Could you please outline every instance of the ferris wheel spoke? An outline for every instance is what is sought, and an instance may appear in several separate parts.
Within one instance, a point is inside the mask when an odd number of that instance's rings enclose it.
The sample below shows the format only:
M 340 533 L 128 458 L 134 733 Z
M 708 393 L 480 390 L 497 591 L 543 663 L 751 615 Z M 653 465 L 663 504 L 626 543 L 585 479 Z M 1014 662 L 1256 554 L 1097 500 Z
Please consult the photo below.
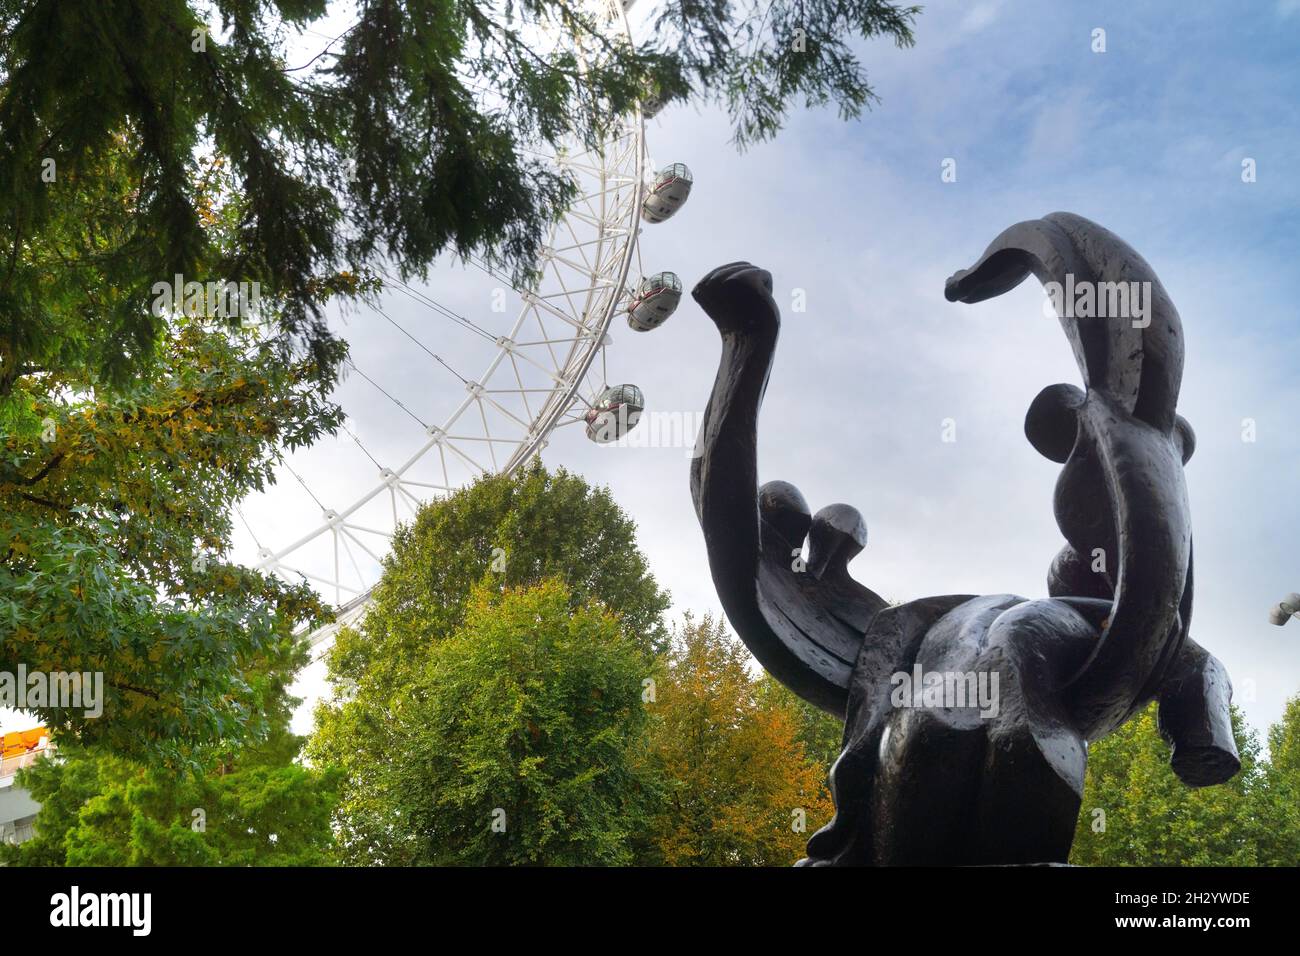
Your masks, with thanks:
M 513 388 L 485 389 L 483 394 L 516 394 L 525 393 L 533 395 L 542 394 L 550 395 L 556 390 L 553 388 L 546 388 L 535 387 L 531 388 Z
M 522 360 L 540 371 L 554 382 L 556 386 L 565 386 L 565 380 L 561 363 L 557 359 L 554 363 L 554 367 L 549 367 L 535 360 L 525 352 L 515 351 L 515 355 Z M 570 342 L 579 340 L 571 338 Z
M 351 526 L 344 525 L 342 529 L 344 534 L 366 553 L 369 557 L 377 563 L 382 564 L 382 559 L 367 547 L 365 543 L 351 531 Z M 364 585 L 365 580 L 358 568 L 358 577 Z M 387 538 L 392 538 L 388 535 L 383 536 Z
M 460 259 L 519 296 L 513 325 L 501 329 L 496 321 L 481 322 L 439 301 L 429 289 L 413 286 L 381 265 L 387 302 L 399 302 L 406 312 L 371 306 L 381 318 L 464 385 L 466 393 L 445 418 L 432 417 L 425 402 L 405 404 L 383 375 L 367 375 L 349 356 L 347 364 L 402 413 L 386 421 L 415 420 L 425 435 L 409 458 L 395 469 L 381 467 L 385 446 L 361 440 L 358 426 L 346 423 L 337 441 L 351 442 L 379 472 L 379 482 L 338 513 L 327 508 L 298 472 L 288 468 L 326 519 L 322 524 L 277 553 L 265 547 L 241 508 L 239 515 L 258 550 L 259 566 L 278 574 L 296 575 L 332 592 L 341 614 L 331 634 L 364 612 L 376 566 L 380 567 L 404 511 L 416 517 L 426 500 L 450 493 L 480 475 L 513 472 L 542 451 L 553 429 L 590 420 L 591 409 L 608 411 L 609 394 L 636 396 L 626 404 L 642 408 L 645 400 L 633 385 L 608 386 L 606 337 L 612 321 L 641 286 L 639 238 L 647 187 L 644 129 L 640 112 L 604 125 L 600 142 L 562 149 L 559 156 L 521 145 L 520 153 L 554 162 L 575 187 L 567 210 L 551 226 L 531 280 L 525 284 L 503 276 L 481 256 L 472 253 Z M 447 360 L 461 354 L 439 340 L 412 333 L 423 328 L 403 323 L 412 315 L 449 322 L 495 349 L 482 374 L 470 379 Z M 592 0 L 601 10 L 610 41 L 630 45 L 623 0 Z M 597 63 L 612 48 L 580 43 L 580 54 Z M 655 207 L 660 220 L 666 218 L 674 209 Z M 362 584 L 360 591 L 340 579 L 346 576 Z M 465 417 L 472 403 L 478 415 Z
M 465 377 L 458 372 L 439 355 L 431 350 L 399 323 L 394 320 L 381 308 L 375 305 L 374 309 L 377 313 L 402 333 L 459 380 L 465 381 Z M 484 331 L 483 334 L 490 339 L 494 338 Z M 471 325 L 476 331 L 482 331 Z
M 537 309 L 542 309 L 555 318 L 568 324 L 581 331 L 586 331 L 588 327 L 580 319 L 576 319 L 553 305 L 548 300 L 554 296 L 541 297 L 535 293 L 529 292 L 520 296 L 528 306 Z M 544 336 L 547 334 L 539 315 L 538 320 Z
M 470 442 L 481 443 L 485 445 L 498 444 L 507 444 L 512 445 L 517 444 L 518 438 L 510 438 L 496 437 L 489 435 L 459 435 L 457 436 L 447 436 L 451 439 L 458 442 Z
M 263 550 L 263 546 L 259 538 L 246 518 L 242 509 L 239 505 L 235 505 L 235 510 L 253 542 L 255 546 L 259 551 Z
M 590 293 L 611 288 L 612 284 L 607 280 L 596 278 L 592 285 L 575 289 L 566 289 L 562 292 L 549 293 L 538 297 L 545 300 L 559 298 L 567 298 L 577 294 Z
M 568 159 L 563 163 L 563 168 L 572 169 L 584 172 L 594 177 L 598 177 L 602 176 L 602 168 L 594 164 L 573 159 Z
M 454 444 L 449 441 L 442 443 L 442 446 L 454 453 L 459 458 L 472 467 L 478 470 L 479 474 L 486 475 L 491 473 L 487 468 Z
M 466 318 L 456 313 L 429 297 L 399 280 L 393 279 L 397 286 L 396 291 L 404 295 L 409 299 L 442 317 L 447 318 L 489 341 L 494 341 L 496 337 L 487 330 Z M 433 352 L 420 343 L 407 333 L 414 340 L 433 356 Z M 407 331 L 391 319 L 388 320 L 404 332 Z
M 301 486 L 322 511 L 327 510 L 321 501 L 310 488 L 302 477 L 285 461 L 285 467 Z
M 561 247 L 555 247 L 554 252 L 558 255 L 575 251 L 582 256 L 584 266 L 589 273 L 595 270 L 588 255 L 587 247 L 593 245 L 598 249 L 600 248 L 601 237 L 583 242 L 578 238 L 572 222 L 566 220 L 564 223 L 566 230 L 573 241 L 572 245 Z
M 555 338 L 533 341 L 513 343 L 516 348 L 536 347 L 546 345 L 555 345 L 560 344 L 571 345 L 575 342 L 585 340 L 588 336 L 583 336 L 564 338 Z
M 346 522 L 341 526 L 352 532 L 362 532 L 391 540 L 392 536 L 392 532 L 361 525 L 351 522 Z
M 420 499 L 411 494 L 402 484 L 395 485 L 395 490 L 401 494 L 403 501 L 414 516 L 418 514 L 418 510 L 422 503 Z
M 593 215 L 600 215 L 594 206 L 594 201 L 599 199 L 603 201 L 608 199 L 611 195 L 618 196 L 624 192 L 627 182 L 614 182 L 599 190 L 586 194 L 582 200 L 592 211 Z
M 485 401 L 489 404 L 501 414 L 524 430 L 527 430 L 531 425 L 531 420 L 525 421 L 496 401 L 485 392 L 480 394 L 480 398 L 481 402 Z
M 492 469 L 494 472 L 498 470 L 498 464 L 496 459 L 495 448 L 488 423 L 486 412 L 483 402 L 480 395 L 476 395 L 476 399 L 485 435 L 485 439 L 492 464 Z
M 526 427 L 531 428 L 531 424 L 535 419 L 528 396 L 530 391 L 524 385 L 516 356 L 512 351 L 509 358 L 518 388 L 517 393 L 524 406 L 525 412 L 529 423 Z M 484 394 L 496 394 L 499 390 L 485 390 Z
M 458 489 L 448 485 L 443 485 L 407 479 L 401 479 L 400 484 L 406 486 L 431 489 L 440 493 L 451 493 Z
M 575 294 L 581 295 L 583 290 L 570 290 L 555 258 L 547 251 L 547 264 L 553 277 L 559 286 L 561 291 L 550 293 L 545 293 L 540 296 L 543 300 L 554 299 L 560 299 L 568 303 L 571 314 L 577 317 L 581 323 L 586 318 L 588 313 L 585 308 L 580 308 L 573 298 Z
M 342 545 L 360 585 L 364 589 L 366 585 L 366 581 L 365 577 L 362 573 L 348 542 L 349 534 L 348 536 L 345 529 L 339 529 L 335 536 L 337 542 Z
M 566 222 L 566 229 L 575 241 L 569 245 L 556 247 L 555 252 L 570 252 L 576 250 L 582 251 L 585 260 L 586 258 L 585 250 L 593 245 L 598 247 L 607 240 L 607 236 L 599 236 L 589 239 L 579 239 L 571 224 Z M 621 231 L 610 230 L 611 233 L 619 234 Z
M 448 470 L 445 451 L 445 448 L 440 442 L 438 446 L 440 463 L 443 476 L 444 484 L 450 484 L 450 479 L 448 475 Z
M 599 228 L 600 224 L 598 215 L 580 212 L 575 209 L 570 211 L 570 216 L 596 228 Z
M 542 313 L 546 309 L 539 309 L 535 302 L 531 307 L 530 311 L 537 325 L 543 340 L 547 340 L 551 335 L 546 326 Z M 550 356 L 552 368 L 560 368 L 561 364 L 553 346 L 547 344 L 547 351 Z M 582 330 L 582 323 L 577 323 L 577 329 Z M 547 303 L 547 309 L 551 308 Z
M 359 595 L 363 592 L 334 580 L 287 565 L 279 564 L 279 570 L 285 571 L 334 589 L 348 591 L 355 595 Z
M 367 375 L 349 358 L 348 363 L 351 367 L 393 404 L 423 427 L 428 428 L 427 424 L 410 410 L 407 406 L 393 396 L 385 389 Z
M 552 261 L 565 266 L 580 275 L 590 275 L 592 270 L 589 266 L 574 261 L 553 251 L 552 257 Z

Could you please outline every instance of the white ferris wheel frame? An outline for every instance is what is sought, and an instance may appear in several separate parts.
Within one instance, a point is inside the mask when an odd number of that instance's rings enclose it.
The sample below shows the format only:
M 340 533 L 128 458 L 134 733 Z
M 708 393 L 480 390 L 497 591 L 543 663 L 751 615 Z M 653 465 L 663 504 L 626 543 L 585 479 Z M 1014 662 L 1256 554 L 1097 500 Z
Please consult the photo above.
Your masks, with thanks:
M 370 545 L 377 536 L 391 541 L 398 522 L 398 500 L 415 507 L 459 487 L 450 480 L 446 463 L 449 454 L 482 474 L 513 474 L 545 449 L 550 433 L 580 400 L 589 406 L 603 387 L 608 328 L 631 292 L 628 275 L 638 257 L 642 204 L 646 194 L 647 158 L 643 116 L 640 109 L 615 121 L 604 141 L 596 148 L 557 157 L 560 167 L 573 172 L 580 193 L 552 228 L 539 257 L 536 287 L 518 291 L 523 304 L 509 333 L 496 338 L 496 352 L 480 377 L 466 382 L 466 396 L 440 425 L 427 427 L 421 447 L 397 468 L 380 468 L 380 482 L 344 509 L 324 509 L 323 522 L 287 546 L 274 550 L 258 545 L 258 570 L 301 577 L 333 592 L 336 620 L 309 635 L 312 649 L 332 639 L 340 628 L 356 623 L 367 611 L 376 582 L 344 583 L 341 545 L 361 579 L 352 550 L 353 545 L 379 565 L 383 560 Z M 333 577 L 294 567 L 293 556 L 330 535 L 333 541 Z M 357 512 L 387 492 L 391 500 L 392 530 L 357 522 Z M 625 12 L 632 2 L 596 0 L 607 14 L 611 33 L 633 43 Z M 444 483 L 410 479 L 412 468 L 437 451 Z M 456 425 L 476 410 L 484 435 L 461 434 Z M 550 380 L 548 387 L 525 387 L 520 363 Z M 498 438 L 489 424 L 488 408 L 510 428 Z M 507 408 L 503 396 L 513 396 L 532 417 Z

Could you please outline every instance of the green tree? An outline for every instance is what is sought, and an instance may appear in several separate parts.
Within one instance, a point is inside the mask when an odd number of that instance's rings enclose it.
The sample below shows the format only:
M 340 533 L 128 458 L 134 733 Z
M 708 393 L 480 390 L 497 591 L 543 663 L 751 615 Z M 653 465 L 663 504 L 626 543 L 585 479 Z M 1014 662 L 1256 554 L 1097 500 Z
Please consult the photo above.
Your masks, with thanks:
M 332 342 L 317 356 L 290 354 L 269 331 L 273 309 L 232 325 L 203 306 L 159 315 L 145 373 L 115 384 L 104 384 L 102 347 L 126 357 L 134 348 L 123 330 L 86 329 L 76 324 L 123 291 L 103 265 L 130 236 L 131 157 L 119 139 L 93 175 L 70 179 L 48 205 L 48 230 L 27 237 L 11 264 L 40 276 L 42 302 L 68 315 L 29 316 L 10 341 L 0 329 L 0 373 L 14 370 L 14 342 L 27 341 L 29 365 L 0 388 L 0 669 L 103 673 L 106 690 L 102 719 L 88 719 L 80 710 L 30 707 L 64 745 L 72 735 L 131 754 L 200 766 L 205 745 L 267 733 L 266 712 L 274 683 L 303 661 L 292 630 L 325 617 L 321 603 L 307 586 L 291 586 L 228 562 L 232 507 L 242 496 L 266 486 L 281 455 L 335 429 L 342 415 L 329 398 L 345 350 Z M 238 222 L 228 180 L 215 161 L 196 185 L 213 249 L 237 245 Z M 361 291 L 365 285 L 348 277 L 335 283 L 339 291 Z
M 1257 854 L 1261 865 L 1294 867 L 1300 864 L 1300 695 L 1287 701 L 1281 720 L 1270 727 L 1268 735 L 1268 762 L 1262 765 L 1262 773 L 1255 792 L 1256 836 Z
M 1197 789 L 1189 788 L 1176 778 L 1169 766 L 1169 748 L 1157 731 L 1154 704 L 1110 736 L 1090 746 L 1084 798 L 1070 860 L 1079 865 L 1200 866 L 1246 866 L 1271 864 L 1270 854 L 1261 855 L 1261 841 L 1276 821 L 1260 815 L 1266 791 L 1258 738 L 1234 708 L 1232 717 L 1234 731 L 1243 770 L 1226 784 Z
M 267 739 L 226 757 L 206 774 L 180 773 L 130 760 L 103 748 L 69 744 L 20 773 L 17 781 L 41 804 L 34 838 L 20 845 L 0 847 L 0 862 L 16 865 L 55 866 L 312 866 L 333 862 L 332 812 L 337 802 L 341 773 L 335 769 L 312 770 L 294 762 L 303 740 L 288 733 L 286 709 Z
M 307 443 L 339 419 L 311 362 L 288 362 L 248 334 L 206 327 L 201 319 L 180 318 L 169 328 L 158 376 L 135 386 L 98 391 L 71 376 L 46 376 L 22 383 L 10 400 L 25 405 L 13 428 L 0 431 L 0 669 L 102 673 L 105 687 L 102 718 L 90 719 L 82 711 L 41 706 L 30 709 L 59 735 L 70 733 L 133 754 L 199 764 L 204 745 L 245 734 L 254 738 L 268 730 L 264 717 L 273 683 L 305 660 L 293 627 L 325 618 L 320 601 L 305 585 L 291 586 L 228 561 L 233 506 L 242 496 L 267 484 L 282 450 Z
M 626 640 L 648 656 L 666 639 L 661 619 L 669 598 L 657 588 L 636 545 L 633 525 L 604 489 L 593 489 L 579 477 L 535 465 L 515 476 L 491 476 L 423 507 L 413 523 L 398 529 L 369 613 L 356 629 L 342 629 L 328 658 L 333 696 L 319 707 L 308 753 L 314 760 L 341 765 L 348 774 L 339 816 L 345 859 L 355 863 L 409 863 L 433 851 L 422 844 L 415 846 L 405 824 L 412 794 L 395 783 L 388 764 L 404 757 L 419 739 L 406 736 L 411 726 L 396 719 L 402 707 L 423 691 L 439 644 L 463 627 L 475 586 L 499 590 L 530 587 L 552 577 L 563 581 L 571 610 L 597 605 L 614 614 Z
M 1300 694 L 1287 701 L 1281 721 L 1270 728 L 1268 736 L 1269 750 L 1269 765 L 1272 770 L 1280 774 L 1300 776 Z
M 328 0 L 111 0 L 76 4 L 53 0 L 0 0 L 0 398 L 39 368 L 73 368 L 117 383 L 147 362 L 158 343 L 162 318 L 149 309 L 152 285 L 174 277 L 260 282 L 290 340 L 320 351 L 331 338 L 322 320 L 320 283 L 391 257 L 404 275 L 420 274 L 440 253 L 478 254 L 519 274 L 530 267 L 549 223 L 573 194 L 570 180 L 532 158 L 538 146 L 554 147 L 570 135 L 594 143 L 606 121 L 648 96 L 667 102 L 694 95 L 726 104 L 741 145 L 774 134 L 791 104 L 835 104 L 843 116 L 857 116 L 875 97 L 850 44 L 854 38 L 880 36 L 908 46 L 917 9 L 876 0 L 727 3 L 716 0 L 660 0 L 640 52 L 606 38 L 594 5 L 567 0 L 525 0 L 521 3 L 366 0 L 355 5 L 353 24 L 310 56 L 288 63 L 288 46 L 307 37 L 330 10 Z M 211 213 L 200 168 L 206 159 L 220 162 L 232 185 L 233 243 L 217 244 L 205 226 Z M 89 215 L 74 244 L 66 241 L 74 195 Z M 40 255 L 57 247 L 82 251 L 51 274 Z M 115 229 L 91 228 L 107 215 Z M 580 64 L 579 48 L 592 52 L 591 63 Z
M 776 692 L 753 668 L 753 661 L 743 645 L 728 634 L 722 621 L 707 616 L 697 622 L 689 616 L 675 635 L 656 689 L 649 745 L 653 763 L 663 772 L 667 792 L 651 822 L 648 839 L 657 861 L 669 865 L 791 865 L 801 857 L 809 835 L 829 820 L 832 810 L 823 761 L 807 753 L 801 737 L 811 726 L 792 694 Z M 820 742 L 822 727 L 813 733 Z
M 656 12 L 650 39 L 641 52 L 604 40 L 589 8 L 561 0 L 485 5 L 366 0 L 345 33 L 304 63 L 285 63 L 285 49 L 328 12 L 328 0 L 115 0 L 77 5 L 49 0 L 0 0 L 0 667 L 104 672 L 109 688 L 106 717 L 90 724 L 75 712 L 35 711 L 56 732 L 199 767 L 203 746 L 241 734 L 262 735 L 265 688 L 249 677 L 294 665 L 293 628 L 321 620 L 322 608 L 306 587 L 288 587 L 227 562 L 231 504 L 269 481 L 279 455 L 338 428 L 340 413 L 327 401 L 345 354 L 322 320 L 327 300 L 374 292 L 373 266 L 395 260 L 403 277 L 423 272 L 443 251 L 478 255 L 521 274 L 532 263 L 546 226 L 571 195 L 570 181 L 529 157 L 571 135 L 593 143 L 605 120 L 649 96 L 667 102 L 694 93 L 728 102 L 741 144 L 774 133 L 791 101 L 832 102 L 852 116 L 871 100 L 871 89 L 847 45 L 855 33 L 909 43 L 915 10 L 877 2 L 752 5 L 666 0 Z M 263 302 L 252 318 L 187 300 L 181 308 L 160 307 L 154 286 L 178 275 L 187 281 L 258 282 Z M 538 42 L 539 26 L 562 27 L 554 46 Z M 579 45 L 597 53 L 589 69 L 578 64 Z
M 823 774 L 828 780 L 830 768 L 841 753 L 843 743 L 844 725 L 842 720 L 803 700 L 767 673 L 763 672 L 761 690 L 764 702 L 774 706 L 789 708 L 796 718 L 797 738 L 809 758 L 822 768 Z
M 401 830 L 402 862 L 420 865 L 595 865 L 634 863 L 631 847 L 656 793 L 656 780 L 633 755 L 647 722 L 641 684 L 651 669 L 651 656 L 627 635 L 614 615 L 593 604 L 573 608 L 573 594 L 554 578 L 526 589 L 477 588 L 469 601 L 461 628 L 433 645 L 422 674 L 390 717 L 399 745 L 375 771 L 384 792 L 401 796 L 392 823 Z

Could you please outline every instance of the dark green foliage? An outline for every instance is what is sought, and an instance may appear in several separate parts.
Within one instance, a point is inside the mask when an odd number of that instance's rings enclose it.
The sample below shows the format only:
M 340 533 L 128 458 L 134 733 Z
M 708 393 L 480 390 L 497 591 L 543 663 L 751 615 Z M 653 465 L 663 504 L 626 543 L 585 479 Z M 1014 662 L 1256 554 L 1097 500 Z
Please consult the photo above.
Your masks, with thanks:
M 398 531 L 371 609 L 358 630 L 341 630 L 329 659 L 335 698 L 320 708 L 308 752 L 315 760 L 340 764 L 349 774 L 339 818 L 344 854 L 348 862 L 400 864 L 429 859 L 435 849 L 429 831 L 410 828 L 409 818 L 415 794 L 410 780 L 400 781 L 393 766 L 409 759 L 409 751 L 435 731 L 419 729 L 427 713 L 412 701 L 432 700 L 429 680 L 442 642 L 465 627 L 470 598 L 475 589 L 494 592 L 533 587 L 550 578 L 564 582 L 561 596 L 575 614 L 605 610 L 615 616 L 602 630 L 614 632 L 644 659 L 667 638 L 660 618 L 669 600 L 656 586 L 635 543 L 634 526 L 603 489 L 593 489 L 580 478 L 561 470 L 552 474 L 537 464 L 518 476 L 491 476 L 423 508 L 415 522 Z M 526 630 L 515 638 L 527 642 Z M 560 599 L 548 592 L 548 603 Z
M 330 336 L 321 318 L 321 284 L 340 271 L 359 272 L 389 255 L 405 276 L 421 274 L 441 252 L 475 253 L 519 276 L 530 270 L 547 225 L 568 202 L 572 184 L 531 157 L 569 137 L 595 144 L 607 122 L 647 96 L 667 103 L 693 95 L 727 105 L 740 146 L 774 135 L 790 106 L 835 103 L 843 116 L 856 116 L 874 97 L 850 45 L 855 37 L 883 36 L 907 46 L 917 9 L 874 0 L 754 3 L 661 0 L 638 50 L 610 39 L 591 5 L 563 0 L 481 3 L 464 0 L 362 0 L 354 23 L 330 43 L 309 30 L 328 10 L 327 0 L 96 0 L 0 0 L 0 399 L 31 370 L 74 362 L 114 383 L 139 370 L 154 354 L 161 325 L 148 308 L 152 283 L 173 277 L 260 282 L 292 344 L 306 344 L 320 363 Z M 205 227 L 204 156 L 228 164 L 230 240 L 219 244 Z M 320 49 L 317 55 L 289 64 L 285 49 L 305 37 Z M 88 228 L 70 236 L 68 224 L 85 220 Z M 65 215 L 76 204 L 84 220 Z
M 624 634 L 613 615 L 588 606 L 572 609 L 572 595 L 556 580 L 524 590 L 477 589 L 461 629 L 434 644 L 424 670 L 393 711 L 393 730 L 401 745 L 389 752 L 381 769 L 383 792 L 401 795 L 402 862 L 420 865 L 603 865 L 632 863 L 630 839 L 645 828 L 645 813 L 657 790 L 655 779 L 633 755 L 648 723 L 641 682 L 650 671 L 650 657 Z
M 204 775 L 178 775 L 162 768 L 142 765 L 100 749 L 86 749 L 73 745 L 21 772 L 18 782 L 41 803 L 35 838 L 17 846 L 0 846 L 0 863 L 39 866 L 308 866 L 332 863 L 331 815 L 338 797 L 339 771 L 309 769 L 293 763 L 300 741 L 279 730 L 270 743 Z
M 1293 745 L 1300 723 L 1300 700 L 1291 700 L 1281 722 L 1271 729 L 1268 760 L 1263 758 L 1257 734 L 1246 726 L 1238 711 L 1233 712 L 1234 731 L 1242 760 L 1242 771 L 1226 784 L 1198 789 L 1188 788 L 1177 779 L 1168 765 L 1169 749 L 1156 730 L 1154 704 L 1106 739 L 1090 746 L 1084 799 L 1070 860 L 1075 864 L 1115 866 L 1296 866 L 1300 861 L 1300 772 L 1295 765 Z

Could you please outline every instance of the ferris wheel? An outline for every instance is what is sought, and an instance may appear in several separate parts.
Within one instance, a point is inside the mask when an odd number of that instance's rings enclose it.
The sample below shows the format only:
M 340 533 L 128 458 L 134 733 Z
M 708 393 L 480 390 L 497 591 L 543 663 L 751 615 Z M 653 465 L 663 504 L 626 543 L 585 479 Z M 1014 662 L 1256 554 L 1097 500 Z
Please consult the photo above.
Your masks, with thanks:
M 497 281 L 494 306 L 485 316 L 464 315 L 389 274 L 384 289 L 453 322 L 457 331 L 480 344 L 481 370 L 476 376 L 456 368 L 417 333 L 393 319 L 382 303 L 373 307 L 378 316 L 401 332 L 413 358 L 435 360 L 460 381 L 459 393 L 440 391 L 445 408 L 435 408 L 436 398 L 419 405 L 391 393 L 383 372 L 349 363 L 349 369 L 401 411 L 393 417 L 404 424 L 406 453 L 390 463 L 371 451 L 345 423 L 343 434 L 367 460 L 371 477 L 337 502 L 313 492 L 312 476 L 283 465 L 319 509 L 317 518 L 293 536 L 284 536 L 280 522 L 271 533 L 239 509 L 239 517 L 256 550 L 255 567 L 290 580 L 308 580 L 337 610 L 337 621 L 310 634 L 313 649 L 332 640 L 339 628 L 356 623 L 365 613 L 395 530 L 429 500 L 450 493 L 481 476 L 515 472 L 543 451 L 554 429 L 566 425 L 583 426 L 588 439 L 603 443 L 618 439 L 636 425 L 646 403 L 638 386 L 609 380 L 610 327 L 618 320 L 637 333 L 652 331 L 669 318 L 680 300 L 683 286 L 669 270 L 643 274 L 638 243 L 642 224 L 659 224 L 672 216 L 689 197 L 693 178 L 685 164 L 674 163 L 656 172 L 650 170 L 644 128 L 658 106 L 646 102 L 632 114 L 614 119 L 599 145 L 561 149 L 549 159 L 575 183 L 575 199 L 551 228 L 528 286 L 519 289 L 476 258 L 470 262 Z M 626 13 L 632 2 L 590 0 L 610 40 L 632 44 Z M 505 297 L 513 299 L 513 323 L 499 313 Z

